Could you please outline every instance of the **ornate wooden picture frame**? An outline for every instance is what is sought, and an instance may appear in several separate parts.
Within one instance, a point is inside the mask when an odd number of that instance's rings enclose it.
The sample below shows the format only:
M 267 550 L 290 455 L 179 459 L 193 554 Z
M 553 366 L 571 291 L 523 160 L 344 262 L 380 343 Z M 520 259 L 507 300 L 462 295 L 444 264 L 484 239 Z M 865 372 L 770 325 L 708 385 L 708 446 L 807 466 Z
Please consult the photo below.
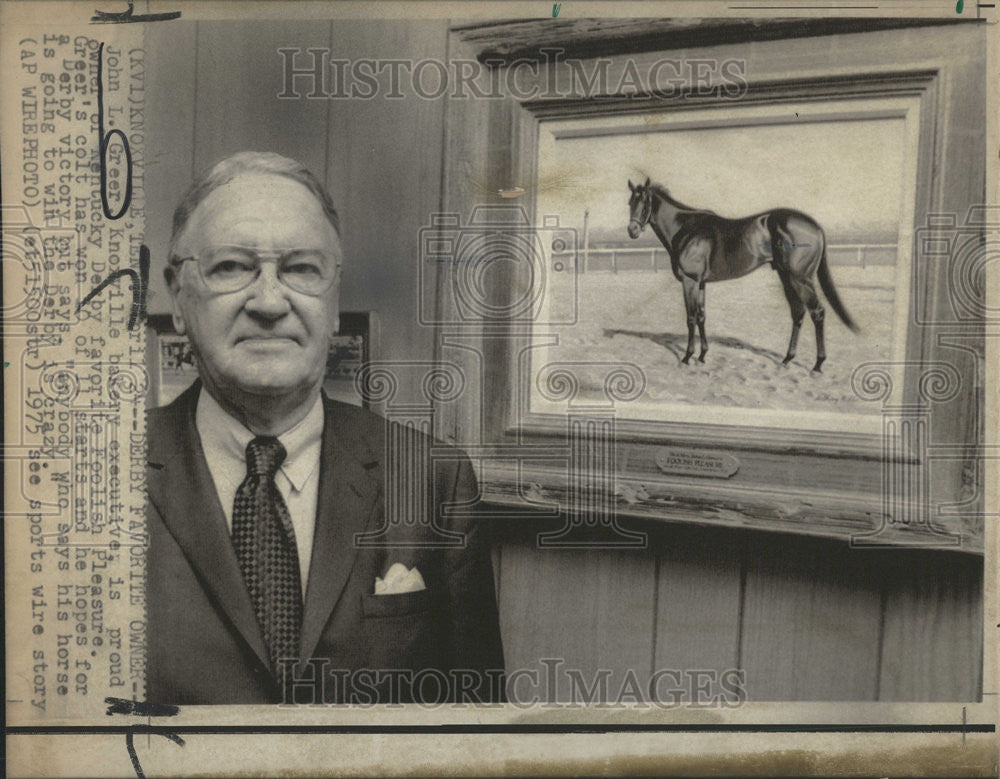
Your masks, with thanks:
M 998 317 L 986 308 L 983 285 L 984 236 L 1000 219 L 984 207 L 985 123 L 981 49 L 956 43 L 977 38 L 972 26 L 905 30 L 860 28 L 831 47 L 815 25 L 707 26 L 696 35 L 681 35 L 670 20 L 650 20 L 645 26 L 526 23 L 454 26 L 451 44 L 456 58 L 474 58 L 495 65 L 476 86 L 496 100 L 451 101 L 444 211 L 436 223 L 436 248 L 454 259 L 437 263 L 439 308 L 425 323 L 440 329 L 443 359 L 460 366 L 470 387 L 463 402 L 443 405 L 438 416 L 443 436 L 474 443 L 484 500 L 511 512 L 568 513 L 576 524 L 608 525 L 626 546 L 639 541 L 617 526 L 617 516 L 631 516 L 844 538 L 857 545 L 909 545 L 983 552 L 982 459 L 984 327 Z M 578 228 L 547 212 L 545 203 L 572 199 L 560 190 L 589 175 L 592 156 L 562 177 L 550 158 L 554 138 L 686 133 L 689 139 L 724 128 L 782 125 L 793 128 L 898 121 L 907 144 L 894 291 L 895 345 L 877 356 L 851 365 L 850 387 L 859 405 L 873 408 L 863 424 L 848 414 L 817 426 L 746 407 L 734 415 L 693 407 L 695 413 L 634 413 L 628 405 L 641 401 L 651 366 L 585 344 L 565 366 L 544 356 L 565 343 L 568 329 L 595 316 L 575 286 L 587 261 Z M 642 78 L 662 62 L 705 63 L 705 78 L 662 89 Z M 725 41 L 730 70 L 744 80 L 736 95 L 710 46 Z M 551 299 L 551 279 L 569 271 L 564 286 L 576 307 L 562 308 Z M 628 220 L 626 180 L 636 174 L 625 168 L 621 173 L 622 232 Z M 680 306 L 679 284 L 668 302 Z

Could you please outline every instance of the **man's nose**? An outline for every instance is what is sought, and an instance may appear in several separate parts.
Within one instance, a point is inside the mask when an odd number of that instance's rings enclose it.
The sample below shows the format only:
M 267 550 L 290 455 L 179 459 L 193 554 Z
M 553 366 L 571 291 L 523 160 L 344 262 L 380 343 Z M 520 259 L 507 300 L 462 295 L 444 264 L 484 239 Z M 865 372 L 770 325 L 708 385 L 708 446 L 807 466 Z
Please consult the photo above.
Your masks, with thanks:
M 249 297 L 243 307 L 250 313 L 262 317 L 277 318 L 289 312 L 291 307 L 288 295 L 289 289 L 280 282 L 277 276 L 277 269 L 275 263 L 263 263 L 258 276 L 248 288 Z

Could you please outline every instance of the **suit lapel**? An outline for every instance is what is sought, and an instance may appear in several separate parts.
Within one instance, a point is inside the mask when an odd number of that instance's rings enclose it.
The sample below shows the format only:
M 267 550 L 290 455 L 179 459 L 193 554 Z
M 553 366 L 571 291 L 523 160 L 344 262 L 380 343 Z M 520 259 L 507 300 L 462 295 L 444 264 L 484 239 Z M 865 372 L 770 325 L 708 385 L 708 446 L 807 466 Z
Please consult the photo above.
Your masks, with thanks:
M 207 465 L 195 424 L 195 409 L 201 381 L 197 381 L 169 406 L 165 415 L 152 418 L 149 439 L 150 443 L 147 487 L 150 499 L 159 510 L 168 529 L 182 550 L 210 596 L 239 632 L 265 666 L 269 665 L 268 654 L 231 540 L 230 534 L 211 474 Z
M 377 467 L 380 457 L 366 446 L 367 442 L 359 440 L 361 432 L 350 421 L 350 415 L 323 395 L 325 413 L 315 531 L 304 610 L 300 649 L 302 659 L 310 658 L 348 580 L 358 552 L 353 536 L 365 530 L 373 513 L 373 507 L 379 492 L 381 470 Z

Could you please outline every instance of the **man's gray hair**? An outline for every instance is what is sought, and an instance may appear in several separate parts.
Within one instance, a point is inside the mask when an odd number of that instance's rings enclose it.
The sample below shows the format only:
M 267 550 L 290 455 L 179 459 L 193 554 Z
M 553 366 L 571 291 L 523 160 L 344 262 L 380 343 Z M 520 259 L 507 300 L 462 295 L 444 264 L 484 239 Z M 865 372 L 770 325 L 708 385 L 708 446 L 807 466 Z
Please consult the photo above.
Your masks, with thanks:
M 340 234 L 339 217 L 334 207 L 332 199 L 324 186 L 307 168 L 297 161 L 272 152 L 247 151 L 234 154 L 217 163 L 207 174 L 193 184 L 174 213 L 172 233 L 169 246 L 169 257 L 173 257 L 176 244 L 184 230 L 193 212 L 213 191 L 244 174 L 266 174 L 282 176 L 298 182 L 307 188 L 317 199 L 339 238 Z

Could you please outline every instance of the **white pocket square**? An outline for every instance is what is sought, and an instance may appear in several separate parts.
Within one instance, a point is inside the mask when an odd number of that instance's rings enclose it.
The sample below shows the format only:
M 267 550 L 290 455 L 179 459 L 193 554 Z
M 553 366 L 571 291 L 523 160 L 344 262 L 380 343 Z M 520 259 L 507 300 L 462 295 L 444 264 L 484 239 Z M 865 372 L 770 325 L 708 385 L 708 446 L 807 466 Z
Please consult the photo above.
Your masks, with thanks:
M 375 595 L 388 595 L 419 591 L 427 588 L 419 570 L 415 567 L 409 570 L 405 565 L 396 562 L 388 570 L 384 578 L 376 577 L 375 584 Z

